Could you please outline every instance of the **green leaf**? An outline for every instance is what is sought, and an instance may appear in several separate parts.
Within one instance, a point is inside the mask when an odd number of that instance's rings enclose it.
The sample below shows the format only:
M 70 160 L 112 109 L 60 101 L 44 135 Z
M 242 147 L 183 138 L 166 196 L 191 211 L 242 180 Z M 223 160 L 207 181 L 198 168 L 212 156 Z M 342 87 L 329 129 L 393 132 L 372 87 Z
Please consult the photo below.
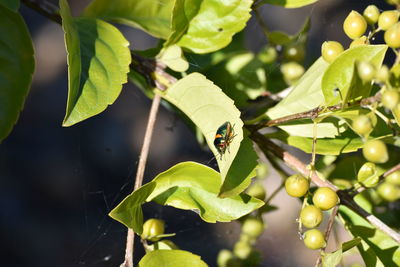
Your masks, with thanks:
M 88 16 L 109 20 L 141 29 L 158 38 L 167 39 L 171 32 L 171 15 L 175 0 L 140 1 L 136 0 L 115 0 L 111 1 L 107 0 L 94 0 L 85 10 L 84 14 Z
M 182 50 L 179 46 L 175 45 L 173 45 L 167 47 L 161 51 L 159 55 L 158 54 L 157 59 L 166 65 L 171 69 L 178 72 L 182 72 L 186 71 L 189 67 L 189 64 L 185 58 Z
M 2 5 L 14 11 L 17 11 L 18 10 L 20 5 L 20 1 L 18 0 L 2 0 L 0 4 L 1 5 Z
M 356 238 L 355 238 L 349 241 L 344 242 L 342 245 L 342 251 L 345 252 L 358 245 L 362 240 L 362 239 L 358 237 Z
M 322 258 L 323 267 L 335 267 L 339 265 L 342 258 L 342 250 L 341 248 L 333 252 L 325 254 Z
M 327 155 L 339 155 L 343 153 L 347 153 L 354 152 L 363 147 L 364 143 L 361 137 L 349 130 L 334 138 L 320 138 L 317 140 L 316 151 L 315 149 L 316 154 Z M 269 138 L 272 138 L 280 140 L 287 144 L 298 148 L 302 150 L 307 153 L 311 153 L 312 151 L 313 138 L 309 137 L 303 137 L 290 135 L 284 132 L 281 131 L 267 134 L 265 135 Z M 377 139 L 388 138 L 392 136 L 392 133 L 388 133 L 384 135 L 379 135 L 369 139 Z
M 356 246 L 361 242 L 361 238 L 355 238 L 351 240 L 343 243 L 342 242 L 341 248 L 335 251 L 330 253 L 326 253 L 322 258 L 323 267 L 335 267 L 339 265 L 342 258 L 343 253 L 352 248 Z
M 252 143 L 242 130 L 243 123 L 240 117 L 240 113 L 233 103 L 233 101 L 222 92 L 220 88 L 216 86 L 204 76 L 198 73 L 193 73 L 180 80 L 164 92 L 160 92 L 162 97 L 185 113 L 200 130 L 205 137 L 208 145 L 216 157 L 221 175 L 224 182 L 223 189 L 220 196 L 228 196 L 236 194 L 243 191 L 250 183 L 250 179 L 257 164 L 257 156 L 253 150 Z M 214 144 L 215 134 L 218 128 L 227 121 L 233 126 L 235 136 L 227 151 L 221 158 Z M 234 170 L 239 171 L 234 174 Z
M 160 204 L 172 206 L 180 209 L 196 211 L 204 221 L 211 223 L 215 223 L 216 221 L 227 222 L 237 219 L 261 207 L 265 203 L 262 201 L 244 194 L 219 199 L 218 195 L 222 182 L 220 174 L 214 170 L 206 166 L 193 162 L 184 162 L 176 165 L 164 172 L 158 175 L 151 181 L 128 196 L 115 208 L 111 211 L 109 215 L 116 220 L 133 229 L 136 233 L 141 234 L 142 230 L 143 218 L 141 207 L 145 202 L 154 201 Z
M 232 36 L 243 29 L 250 18 L 251 5 L 254 2 L 250 0 L 229 0 L 225 1 L 205 0 L 177 0 L 173 9 L 172 24 L 172 32 L 165 45 L 168 46 L 175 43 L 192 51 L 199 54 L 211 52 L 218 50 L 228 45 L 232 41 Z
M 318 1 L 319 0 L 263 0 L 262 3 L 267 4 L 277 5 L 282 6 L 286 8 L 297 8 L 308 5 L 312 4 Z
M 359 97 L 365 97 L 370 95 L 371 84 L 362 84 L 361 80 L 358 77 L 355 66 L 356 61 L 366 61 L 374 65 L 378 69 L 379 69 L 383 61 L 387 49 L 387 45 L 365 45 L 352 48 L 345 51 L 333 62 L 328 66 L 322 79 L 322 88 L 326 105 L 334 105 L 340 103 L 346 103 Z M 341 93 L 340 94 L 335 90 L 339 89 Z
M 274 44 L 279 45 L 283 45 L 288 43 L 292 41 L 292 37 L 287 34 L 283 32 L 277 31 L 273 31 L 268 34 L 268 40 Z
M 8 136 L 17 120 L 22 109 L 31 83 L 34 66 L 33 48 L 31 39 L 27 28 L 22 17 L 18 14 L 7 8 L 0 5 L 0 93 L 0 142 Z
M 138 267 L 188 267 L 186 266 L 195 267 L 206 267 L 208 266 L 205 262 L 201 260 L 200 256 L 198 256 L 189 252 L 181 250 L 156 250 L 146 254 L 139 262 Z
M 328 66 L 328 64 L 320 57 L 307 71 L 300 79 L 297 84 L 287 96 L 274 107 L 268 110 L 266 114 L 272 119 L 274 119 L 310 110 L 324 104 L 324 99 L 321 87 L 321 82 L 322 76 Z M 341 126 L 343 125 L 338 125 L 338 120 L 331 118 L 317 124 L 317 138 L 332 138 L 338 135 L 346 129 Z M 314 126 L 311 120 L 307 120 L 302 122 L 297 122 L 286 125 L 280 125 L 279 127 L 291 135 L 305 137 L 313 137 L 313 128 Z
M 345 220 L 347 229 L 350 231 L 353 236 L 362 238 L 362 242 L 357 246 L 362 256 L 367 267 L 378 266 L 400 266 L 400 249 L 399 244 L 383 232 L 375 228 L 364 219 L 346 207 L 345 208 L 342 204 L 338 210 Z M 355 197 L 356 203 L 371 213 L 372 205 L 360 194 Z
M 266 74 L 262 62 L 252 53 L 246 52 L 244 53 L 237 53 L 223 61 L 207 69 L 205 73 L 206 77 L 211 80 L 222 89 L 225 94 L 234 100 L 236 106 L 240 108 L 248 106 L 250 99 L 256 99 L 261 93 L 265 91 L 267 85 Z
M 68 5 L 66 0 L 61 0 L 60 3 L 61 8 L 60 12 L 63 22 L 63 27 L 65 34 L 65 38 L 68 55 L 68 70 L 69 79 L 68 84 L 69 90 L 66 114 L 63 122 L 63 126 L 70 126 L 81 121 L 98 114 L 106 109 L 108 105 L 112 104 L 120 94 L 122 88 L 122 84 L 127 82 L 127 74 L 131 60 L 130 51 L 128 47 L 129 43 L 123 36 L 117 28 L 101 20 L 90 18 L 72 18 Z
M 168 240 L 161 240 L 145 247 L 147 253 L 151 251 L 158 250 L 175 250 L 179 249 L 172 241 Z

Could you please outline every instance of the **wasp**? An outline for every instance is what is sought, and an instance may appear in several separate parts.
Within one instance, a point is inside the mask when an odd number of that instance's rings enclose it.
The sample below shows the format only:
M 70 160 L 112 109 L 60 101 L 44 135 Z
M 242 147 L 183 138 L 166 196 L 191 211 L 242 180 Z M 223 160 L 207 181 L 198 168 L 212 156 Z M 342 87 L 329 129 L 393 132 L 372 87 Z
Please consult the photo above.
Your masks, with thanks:
M 227 121 L 218 128 L 215 135 L 214 144 L 215 148 L 216 148 L 220 155 L 220 159 L 222 159 L 222 156 L 228 148 L 228 153 L 229 151 L 229 146 L 232 141 L 236 135 L 235 135 L 233 127 L 229 121 Z

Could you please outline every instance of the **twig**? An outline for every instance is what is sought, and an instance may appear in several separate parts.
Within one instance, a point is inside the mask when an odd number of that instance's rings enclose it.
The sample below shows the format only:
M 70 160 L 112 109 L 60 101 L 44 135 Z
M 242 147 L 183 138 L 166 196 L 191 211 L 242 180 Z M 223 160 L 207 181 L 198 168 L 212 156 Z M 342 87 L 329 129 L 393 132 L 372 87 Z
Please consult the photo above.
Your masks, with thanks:
M 139 158 L 139 161 L 135 180 L 134 191 L 141 187 L 143 180 L 144 172 L 150 146 L 151 139 L 153 132 L 156 119 L 157 112 L 159 107 L 161 96 L 158 94 L 156 94 L 153 99 L 152 105 L 151 107 L 147 125 L 145 134 L 143 144 Z M 128 229 L 126 246 L 125 255 L 125 260 L 122 266 L 127 267 L 133 267 L 134 239 L 135 235 L 132 229 Z
M 297 113 L 268 121 L 260 124 L 253 128 L 258 130 L 264 127 L 268 127 L 280 125 L 289 122 L 302 119 L 313 119 L 318 117 L 320 112 L 327 110 L 331 112 L 339 110 L 343 108 L 343 104 L 336 104 L 336 105 L 325 107 L 319 107 L 303 112 Z M 381 98 L 381 94 L 377 93 L 376 95 L 351 103 L 346 106 L 347 108 L 357 106 L 366 107 L 373 103 L 379 102 Z
M 58 13 L 58 7 L 46 1 L 26 0 L 22 0 L 23 3 L 30 8 L 34 10 L 40 14 L 61 25 L 62 21 L 61 17 Z
M 337 215 L 339 206 L 338 205 L 334 207 L 331 213 L 328 223 L 325 234 L 325 241 L 327 245 L 328 243 L 329 238 L 332 230 L 336 215 Z M 322 251 L 317 259 L 315 266 L 316 267 L 320 266 L 320 264 L 322 261 L 322 253 L 325 252 L 326 248 L 326 246 L 320 250 Z
M 397 242 L 400 243 L 400 234 L 395 231 L 389 227 L 383 222 L 378 218 L 371 214 L 366 211 L 355 202 L 352 197 L 348 192 L 344 190 L 340 190 L 334 185 L 328 181 L 321 179 L 316 172 L 312 172 L 310 177 L 313 183 L 320 187 L 329 187 L 337 192 L 340 199 L 340 204 L 345 205 L 360 216 L 365 219 L 374 226 L 388 235 Z M 264 153 L 268 153 L 272 152 L 279 158 L 283 160 L 288 166 L 305 176 L 309 175 L 310 170 L 306 166 L 306 165 L 297 158 L 277 145 L 258 132 L 253 132 L 250 136 L 258 145 Z

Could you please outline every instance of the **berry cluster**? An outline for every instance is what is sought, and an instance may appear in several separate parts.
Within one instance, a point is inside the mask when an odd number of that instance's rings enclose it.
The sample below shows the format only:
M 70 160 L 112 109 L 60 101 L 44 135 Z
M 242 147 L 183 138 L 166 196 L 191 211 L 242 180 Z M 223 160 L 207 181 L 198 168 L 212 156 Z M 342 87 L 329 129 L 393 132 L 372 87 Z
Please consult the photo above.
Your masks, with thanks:
M 312 200 L 313 204 L 309 204 L 307 200 L 307 195 L 312 195 L 309 192 L 309 179 L 299 174 L 295 174 L 287 178 L 285 182 L 285 189 L 288 194 L 293 197 L 305 197 L 304 205 L 300 213 L 299 221 L 301 225 L 311 229 L 305 232 L 303 236 L 304 245 L 311 249 L 319 249 L 326 246 L 325 238 L 321 230 L 314 228 L 319 226 L 323 219 L 322 211 L 326 211 L 336 206 L 339 201 L 339 199 L 335 191 L 328 187 L 321 187 L 316 190 L 312 196 Z

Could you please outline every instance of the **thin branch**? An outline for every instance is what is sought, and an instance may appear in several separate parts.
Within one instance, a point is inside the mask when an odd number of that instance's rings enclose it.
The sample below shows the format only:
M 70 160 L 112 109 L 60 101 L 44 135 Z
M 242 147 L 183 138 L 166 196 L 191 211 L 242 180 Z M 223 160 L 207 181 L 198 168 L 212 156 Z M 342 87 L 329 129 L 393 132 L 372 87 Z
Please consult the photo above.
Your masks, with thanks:
M 336 104 L 336 105 L 325 107 L 319 107 L 303 112 L 297 113 L 268 121 L 260 124 L 253 128 L 258 130 L 264 127 L 268 127 L 275 126 L 287 123 L 293 121 L 304 119 L 314 119 L 319 116 L 321 112 L 328 111 L 332 112 L 335 111 L 340 110 L 344 108 L 342 104 Z M 374 103 L 379 102 L 382 94 L 378 93 L 374 96 L 369 97 L 358 101 L 353 102 L 346 106 L 346 108 L 357 106 L 366 107 Z
M 23 3 L 28 7 L 34 10 L 40 14 L 61 25 L 62 21 L 61 17 L 58 13 L 58 7 L 46 1 L 28 0 L 22 0 Z
M 156 94 L 153 99 L 152 105 L 150 111 L 148 121 L 144 138 L 143 144 L 139 158 L 139 161 L 135 180 L 134 191 L 141 187 L 143 180 L 144 173 L 152 136 L 156 119 L 156 117 L 160 103 L 161 97 L 159 94 Z M 124 263 L 121 265 L 124 267 L 133 267 L 134 240 L 135 235 L 132 229 L 128 229 Z
M 337 215 L 339 206 L 337 204 L 333 209 L 330 216 L 327 227 L 325 233 L 325 239 L 327 245 L 333 226 L 336 216 Z M 325 252 L 326 248 L 326 246 L 320 250 L 322 251 L 317 259 L 315 266 L 316 267 L 320 266 L 320 265 L 322 261 L 322 253 Z
M 320 187 L 329 187 L 337 192 L 340 199 L 340 204 L 344 205 L 346 206 L 365 219 L 374 226 L 388 235 L 397 242 L 400 243 L 400 234 L 389 227 L 377 217 L 367 212 L 354 201 L 351 195 L 349 195 L 348 191 L 340 190 L 334 185 L 328 181 L 321 179 L 316 172 L 312 172 L 310 177 L 313 183 Z M 306 165 L 297 158 L 274 143 L 261 134 L 257 132 L 252 132 L 250 138 L 256 142 L 260 148 L 264 153 L 274 153 L 276 156 L 284 161 L 286 165 L 305 176 L 309 175 L 310 170 L 306 166 Z

